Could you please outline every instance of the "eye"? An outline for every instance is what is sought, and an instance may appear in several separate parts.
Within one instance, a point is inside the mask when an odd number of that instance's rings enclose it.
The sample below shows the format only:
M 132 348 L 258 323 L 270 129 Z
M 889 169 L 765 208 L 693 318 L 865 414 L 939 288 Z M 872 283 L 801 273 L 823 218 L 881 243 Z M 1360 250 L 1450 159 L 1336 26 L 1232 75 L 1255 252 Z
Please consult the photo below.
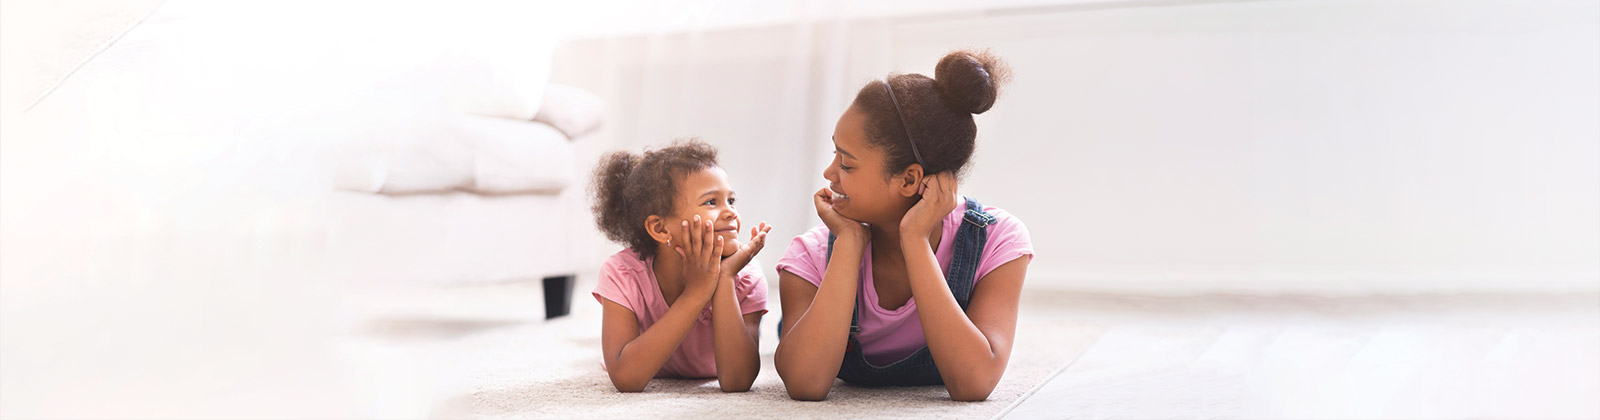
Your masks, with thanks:
M 735 204 L 737 200 L 736 198 L 731 197 L 727 199 L 727 204 L 731 206 Z
M 844 171 L 848 171 L 854 169 L 854 167 L 848 166 L 841 164 L 840 163 L 839 168 Z
M 703 203 L 701 204 L 706 205 L 715 206 L 716 198 L 711 198 L 713 199 L 709 199 Z

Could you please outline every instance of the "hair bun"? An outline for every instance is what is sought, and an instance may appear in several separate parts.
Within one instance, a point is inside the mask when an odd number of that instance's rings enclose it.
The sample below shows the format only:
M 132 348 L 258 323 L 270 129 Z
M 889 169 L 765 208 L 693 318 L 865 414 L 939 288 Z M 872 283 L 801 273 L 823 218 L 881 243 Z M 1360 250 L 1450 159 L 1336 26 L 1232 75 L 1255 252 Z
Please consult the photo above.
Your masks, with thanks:
M 935 83 L 945 103 L 954 109 L 973 114 L 980 114 L 990 109 L 996 100 L 1000 86 L 1009 80 L 1009 68 L 986 50 L 976 51 L 963 50 L 949 53 L 940 60 L 935 69 Z

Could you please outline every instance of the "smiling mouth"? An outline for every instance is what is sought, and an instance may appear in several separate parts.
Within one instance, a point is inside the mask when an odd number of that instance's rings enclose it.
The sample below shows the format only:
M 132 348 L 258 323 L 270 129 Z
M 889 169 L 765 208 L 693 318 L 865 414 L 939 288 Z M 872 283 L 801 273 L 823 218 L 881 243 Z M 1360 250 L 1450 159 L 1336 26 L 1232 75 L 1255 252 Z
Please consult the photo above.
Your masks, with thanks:
M 838 192 L 829 188 L 833 192 L 832 199 L 836 200 L 847 199 L 849 198 L 848 195 Z

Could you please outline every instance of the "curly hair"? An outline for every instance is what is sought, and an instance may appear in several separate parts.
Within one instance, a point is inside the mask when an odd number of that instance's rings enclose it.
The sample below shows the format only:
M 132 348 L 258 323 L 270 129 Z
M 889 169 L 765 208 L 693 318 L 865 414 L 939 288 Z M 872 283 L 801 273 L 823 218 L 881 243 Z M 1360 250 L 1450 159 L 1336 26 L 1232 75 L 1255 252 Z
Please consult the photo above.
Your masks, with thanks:
M 644 222 L 650 215 L 669 215 L 675 213 L 675 200 L 681 178 L 695 171 L 718 166 L 716 149 L 700 140 L 691 138 L 674 141 L 671 145 L 637 154 L 626 151 L 615 151 L 601 157 L 595 170 L 589 192 L 593 200 L 592 210 L 597 228 L 609 239 L 624 245 L 646 257 L 654 256 L 657 250 L 654 240 L 645 229 Z
M 1000 87 L 1011 79 L 1009 66 L 986 50 L 965 50 L 948 53 L 937 63 L 934 79 L 921 74 L 892 75 L 884 80 L 875 80 L 860 89 L 853 103 L 866 114 L 866 127 L 869 143 L 884 151 L 886 176 L 902 171 L 916 162 L 909 144 L 908 133 L 914 138 L 925 164 L 924 174 L 934 174 L 949 171 L 961 175 L 967 167 L 975 148 L 976 128 L 973 115 L 988 111 L 997 99 Z M 891 83 L 900 110 L 898 115 L 884 83 Z

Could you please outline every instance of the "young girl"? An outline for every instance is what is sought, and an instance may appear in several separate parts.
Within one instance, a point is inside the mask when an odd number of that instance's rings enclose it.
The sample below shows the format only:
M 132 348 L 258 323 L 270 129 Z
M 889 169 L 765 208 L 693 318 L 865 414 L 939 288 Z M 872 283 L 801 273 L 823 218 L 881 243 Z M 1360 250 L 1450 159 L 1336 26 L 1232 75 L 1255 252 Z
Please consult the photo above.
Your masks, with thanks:
M 823 400 L 837 378 L 867 386 L 944 384 L 954 400 L 986 400 L 1004 373 L 1013 341 L 1021 288 L 1033 250 L 1023 222 L 999 209 L 956 194 L 957 175 L 966 169 L 975 147 L 976 129 L 972 115 L 989 110 L 1008 73 L 1003 64 L 986 52 L 957 51 L 939 61 L 933 79 L 919 74 L 899 75 L 866 84 L 838 121 L 834 133 L 835 159 L 822 173 L 831 185 L 813 194 L 814 207 L 824 224 L 795 238 L 778 264 L 783 315 L 775 365 L 792 399 Z
M 594 296 L 603 306 L 602 361 L 615 387 L 622 392 L 640 392 L 653 377 L 717 378 L 723 392 L 747 392 L 760 369 L 758 343 L 760 319 L 766 311 L 767 283 L 758 264 L 749 264 L 764 245 L 768 225 L 751 228 L 748 243 L 736 241 L 742 223 L 735 209 L 735 195 L 717 161 L 715 148 L 693 139 L 638 155 L 616 151 L 600 159 L 591 188 L 597 226 L 608 238 L 627 247 L 603 263 Z

